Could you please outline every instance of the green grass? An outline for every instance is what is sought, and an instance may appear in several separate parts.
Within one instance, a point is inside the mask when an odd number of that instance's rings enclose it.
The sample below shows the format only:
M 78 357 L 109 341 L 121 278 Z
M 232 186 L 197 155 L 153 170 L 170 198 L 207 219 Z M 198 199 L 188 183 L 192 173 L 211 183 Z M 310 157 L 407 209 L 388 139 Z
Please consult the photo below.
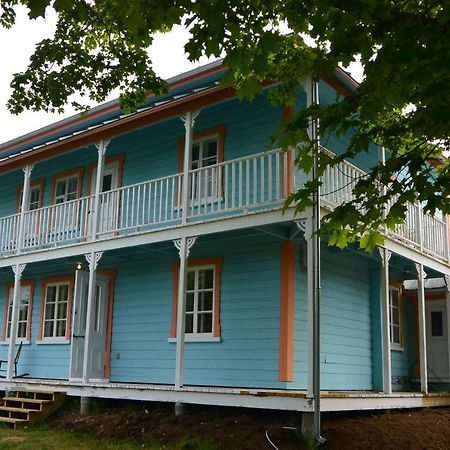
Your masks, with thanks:
M 32 426 L 24 429 L 14 430 L 5 426 L 0 426 L 0 450 L 68 450 L 150 450 L 214 450 L 218 447 L 207 441 L 183 439 L 178 443 L 174 445 L 166 445 L 155 443 L 147 443 L 143 444 L 133 440 L 96 438 L 85 434 L 66 432 L 68 431 L 52 430 L 45 426 Z

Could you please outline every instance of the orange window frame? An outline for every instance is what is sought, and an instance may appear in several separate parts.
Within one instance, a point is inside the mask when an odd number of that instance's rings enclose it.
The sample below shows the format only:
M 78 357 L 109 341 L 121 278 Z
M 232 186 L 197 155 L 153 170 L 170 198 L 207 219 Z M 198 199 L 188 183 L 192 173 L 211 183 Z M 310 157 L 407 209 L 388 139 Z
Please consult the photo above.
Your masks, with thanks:
M 18 338 L 21 339 L 25 339 L 25 341 L 30 341 L 31 337 L 31 325 L 33 302 L 35 284 L 35 280 L 30 280 L 21 282 L 21 287 L 28 286 L 30 287 L 30 296 L 28 308 L 27 321 L 26 334 L 25 338 Z M 8 318 L 9 306 L 10 296 L 9 298 L 10 289 L 14 287 L 14 283 L 8 283 L 6 287 L 6 292 L 4 313 L 4 317 L 2 333 L 2 341 L 7 341 L 7 332 Z
M 43 334 L 44 324 L 45 304 L 46 300 L 47 286 L 56 283 L 69 283 L 68 296 L 66 318 L 66 330 L 64 338 L 65 340 L 70 341 L 71 331 L 71 322 L 74 288 L 75 278 L 72 274 L 68 276 L 62 276 L 50 278 L 42 280 L 41 291 L 40 321 L 39 323 L 38 340 L 42 341 L 46 339 L 52 339 L 55 337 L 44 337 Z
M 213 324 L 212 337 L 221 337 L 220 312 L 220 299 L 221 275 L 223 262 L 223 258 L 209 258 L 207 259 L 196 259 L 188 261 L 188 268 L 192 268 L 202 266 L 214 266 L 214 287 Z M 172 265 L 173 280 L 172 301 L 172 319 L 170 333 L 170 338 L 176 338 L 177 310 L 179 273 L 180 265 L 178 261 Z

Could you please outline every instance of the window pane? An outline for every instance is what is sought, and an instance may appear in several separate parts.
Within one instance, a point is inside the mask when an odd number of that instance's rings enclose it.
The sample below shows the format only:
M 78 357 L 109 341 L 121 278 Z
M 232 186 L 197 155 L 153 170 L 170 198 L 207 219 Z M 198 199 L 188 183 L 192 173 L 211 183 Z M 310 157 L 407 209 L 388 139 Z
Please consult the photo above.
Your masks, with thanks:
M 197 333 L 208 333 L 212 332 L 212 313 L 203 313 L 198 315 Z
M 192 313 L 188 313 L 189 314 L 186 314 L 185 333 L 192 333 L 193 331 L 193 315 Z
M 59 286 L 59 299 L 57 299 L 61 302 L 62 301 L 67 301 L 68 299 L 68 291 L 69 287 L 68 284 L 64 284 Z
M 11 330 L 11 322 L 8 322 L 7 329 L 7 338 L 11 337 L 10 336 Z
M 212 291 L 209 291 L 205 292 L 200 292 L 199 295 L 199 301 L 198 310 L 201 311 L 212 311 L 213 307 L 213 293 Z
M 194 144 L 192 148 L 192 155 L 191 164 L 191 168 L 194 169 L 198 167 L 198 163 L 200 155 L 200 148 L 199 144 Z M 195 167 L 193 166 L 196 165 Z
M 73 177 L 68 180 L 68 193 L 76 193 L 78 188 L 78 177 Z
M 58 181 L 56 184 L 56 196 L 62 196 L 65 194 L 66 182 L 67 181 Z
M 187 289 L 190 290 L 194 290 L 195 282 L 195 271 L 188 271 L 187 280 Z
M 393 327 L 393 331 L 392 342 L 395 343 L 400 344 L 400 332 L 399 327 Z
M 57 287 L 55 286 L 49 286 L 48 285 L 47 290 L 46 302 L 54 302 L 56 298 L 56 291 Z
M 214 273 L 213 269 L 209 269 L 207 270 L 203 270 L 199 272 L 199 289 L 208 289 L 213 288 L 213 283 Z
M 112 188 L 112 174 L 108 174 L 103 176 L 102 191 L 102 192 L 106 192 L 111 190 Z
M 395 325 L 399 325 L 399 309 L 397 308 L 393 308 L 392 311 L 392 323 Z
M 58 320 L 57 323 L 56 336 L 58 337 L 65 336 L 66 326 L 66 321 L 64 320 Z
M 55 304 L 53 303 L 49 303 L 51 304 L 47 304 L 45 308 L 45 319 L 53 319 L 55 316 Z
M 25 338 L 26 336 L 26 322 L 19 322 L 18 325 L 18 332 L 17 337 L 20 338 Z
M 44 326 L 44 337 L 52 337 L 53 335 L 53 321 L 45 321 Z
M 186 311 L 191 312 L 194 310 L 194 294 L 193 292 L 191 293 L 187 293 L 186 302 Z
M 431 314 L 431 336 L 436 337 L 443 336 L 443 316 L 442 311 L 432 311 Z
M 217 140 L 215 139 L 205 143 L 203 158 L 204 156 L 204 159 L 209 159 L 213 158 L 216 159 L 217 155 Z
M 29 208 L 30 210 L 34 210 L 38 208 L 39 206 L 40 188 L 32 188 L 30 192 L 30 201 Z
M 66 319 L 67 309 L 67 303 L 65 302 L 60 302 L 62 303 L 58 303 L 58 313 L 57 315 L 58 319 Z

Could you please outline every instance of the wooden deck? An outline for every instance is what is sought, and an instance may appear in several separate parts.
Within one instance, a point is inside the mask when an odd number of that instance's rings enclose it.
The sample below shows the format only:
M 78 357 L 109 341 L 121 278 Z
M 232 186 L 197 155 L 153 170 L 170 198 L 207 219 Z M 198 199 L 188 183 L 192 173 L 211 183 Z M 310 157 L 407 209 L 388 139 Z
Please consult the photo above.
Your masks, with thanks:
M 86 384 L 64 380 L 50 380 L 21 378 L 10 382 L 0 379 L 0 390 L 28 390 L 52 391 L 57 390 L 71 396 L 80 396 L 148 401 L 163 402 L 180 402 L 184 403 L 286 410 L 305 412 L 312 412 L 312 401 L 307 396 L 306 391 L 300 390 L 259 389 L 198 386 L 186 386 L 178 390 L 172 385 L 165 385 L 130 383 L 119 383 L 103 382 Z M 336 411 L 369 410 L 412 408 L 444 406 L 450 406 L 450 392 L 438 392 L 425 394 L 418 392 L 395 392 L 389 395 L 380 392 L 366 391 L 321 391 L 321 410 L 325 412 Z

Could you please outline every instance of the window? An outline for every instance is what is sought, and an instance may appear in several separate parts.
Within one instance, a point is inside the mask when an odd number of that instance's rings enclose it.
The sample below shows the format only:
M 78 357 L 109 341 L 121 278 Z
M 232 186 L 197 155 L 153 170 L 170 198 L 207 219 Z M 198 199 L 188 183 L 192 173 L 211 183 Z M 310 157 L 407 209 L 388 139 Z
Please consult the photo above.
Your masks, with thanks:
M 193 134 L 193 140 L 190 170 L 192 171 L 191 190 L 191 201 L 200 201 L 208 199 L 216 199 L 222 195 L 221 180 L 223 176 L 222 172 L 223 168 L 214 166 L 223 161 L 224 143 L 226 128 L 223 126 Z M 179 172 L 183 172 L 184 138 L 178 141 L 179 149 Z
M 395 346 L 401 347 L 400 317 L 400 291 L 398 288 L 390 286 L 389 291 L 389 312 L 390 334 L 390 342 Z
M 17 332 L 17 340 L 30 341 L 30 332 L 31 316 L 32 300 L 34 289 L 34 282 L 22 282 L 20 296 L 20 297 Z M 9 339 L 11 335 L 11 330 L 12 312 L 14 291 L 14 287 L 12 284 L 7 287 L 7 298 L 8 300 L 6 304 L 5 318 L 6 328 L 4 331 L 3 341 Z
M 29 202 L 28 206 L 28 210 L 31 211 L 38 209 L 42 207 L 44 187 L 44 180 L 41 180 L 30 183 L 30 187 Z M 19 186 L 18 190 L 17 201 L 17 210 L 19 213 L 21 208 L 22 202 L 23 190 L 23 186 Z
M 218 258 L 213 259 L 195 260 L 190 260 L 187 275 L 185 327 L 186 341 L 216 340 L 220 340 L 220 283 L 222 260 Z M 171 337 L 176 338 L 176 325 L 177 299 L 179 272 L 179 264 L 174 264 L 174 275 L 172 319 Z
M 58 204 L 66 202 L 78 198 L 79 188 L 79 175 L 73 175 L 67 177 L 56 180 L 54 195 L 54 204 Z
M 443 316 L 443 312 L 441 311 L 431 311 L 431 336 L 434 337 L 440 337 L 444 336 Z
M 188 269 L 186 299 L 186 317 L 185 330 L 186 334 L 191 334 L 195 335 L 202 334 L 212 334 L 213 323 L 214 287 L 214 266 L 209 267 L 195 268 Z
M 43 302 L 41 310 L 42 317 L 41 320 L 41 329 L 40 336 L 43 341 L 49 340 L 52 341 L 65 341 L 70 336 L 70 315 L 72 298 L 73 284 L 73 277 L 62 277 L 58 279 L 44 281 L 43 290 Z

